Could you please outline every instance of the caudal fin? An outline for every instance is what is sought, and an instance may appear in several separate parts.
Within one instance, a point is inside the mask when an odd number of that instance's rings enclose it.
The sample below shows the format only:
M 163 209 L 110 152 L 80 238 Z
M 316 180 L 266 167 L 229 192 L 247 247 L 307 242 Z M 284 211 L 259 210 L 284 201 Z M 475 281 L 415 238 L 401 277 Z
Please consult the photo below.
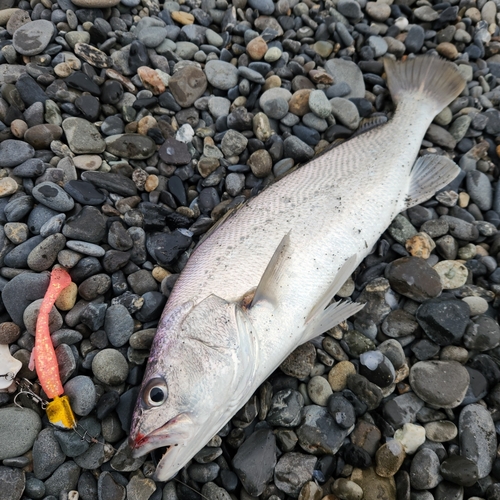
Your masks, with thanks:
M 393 100 L 397 104 L 404 102 L 405 100 L 418 101 L 430 107 L 429 111 L 436 115 L 461 93 L 465 85 L 465 81 L 454 64 L 435 56 L 426 55 L 407 60 L 403 62 L 397 62 L 388 58 L 384 58 L 384 63 L 388 84 Z

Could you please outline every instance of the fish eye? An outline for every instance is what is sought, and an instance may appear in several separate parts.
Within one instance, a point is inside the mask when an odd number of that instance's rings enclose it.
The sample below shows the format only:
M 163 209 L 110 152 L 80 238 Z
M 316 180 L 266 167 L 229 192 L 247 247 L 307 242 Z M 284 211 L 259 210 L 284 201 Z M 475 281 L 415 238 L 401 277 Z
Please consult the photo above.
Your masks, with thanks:
M 166 382 L 161 378 L 154 378 L 149 381 L 145 387 L 143 393 L 143 399 L 144 403 L 148 406 L 157 407 L 162 405 L 166 401 L 168 394 L 168 390 Z

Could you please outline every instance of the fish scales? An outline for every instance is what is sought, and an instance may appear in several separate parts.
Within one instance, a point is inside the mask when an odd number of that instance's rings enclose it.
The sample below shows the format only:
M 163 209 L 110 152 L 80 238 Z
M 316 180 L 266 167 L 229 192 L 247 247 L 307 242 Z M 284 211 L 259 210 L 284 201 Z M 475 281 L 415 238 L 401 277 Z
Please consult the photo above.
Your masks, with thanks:
M 403 210 L 409 171 L 418 152 L 422 138 L 432 118 L 423 117 L 415 127 L 405 114 L 398 114 L 394 120 L 345 143 L 299 169 L 272 186 L 247 203 L 213 233 L 191 256 L 169 299 L 167 310 L 171 310 L 187 300 L 197 301 L 214 292 L 226 300 L 237 300 L 250 289 L 257 286 L 267 265 L 283 236 L 290 231 L 294 247 L 294 255 L 301 274 L 300 287 L 297 291 L 297 300 L 301 301 L 300 295 L 320 294 L 331 282 L 332 276 L 346 259 L 355 253 L 359 253 L 358 263 L 366 255 L 397 213 Z M 370 211 L 361 210 L 362 206 L 370 206 Z M 359 241 L 363 242 L 363 249 L 359 249 Z M 388 211 L 387 200 L 392 204 Z M 415 114 L 419 110 L 407 110 Z
M 130 444 L 136 457 L 159 447 L 169 446 L 157 466 L 156 479 L 165 480 L 176 474 L 245 403 L 252 394 L 294 348 L 331 328 L 359 310 L 363 305 L 348 303 L 328 304 L 399 212 L 429 198 L 458 174 L 459 168 L 448 158 L 436 156 L 417 158 L 421 142 L 432 119 L 463 90 L 465 83 L 454 65 L 433 57 L 425 56 L 400 64 L 385 60 L 389 88 L 397 107 L 392 120 L 345 143 L 321 156 L 282 179 L 248 202 L 211 233 L 193 253 L 176 283 L 158 326 L 132 422 Z M 252 295 L 251 302 L 241 300 Z

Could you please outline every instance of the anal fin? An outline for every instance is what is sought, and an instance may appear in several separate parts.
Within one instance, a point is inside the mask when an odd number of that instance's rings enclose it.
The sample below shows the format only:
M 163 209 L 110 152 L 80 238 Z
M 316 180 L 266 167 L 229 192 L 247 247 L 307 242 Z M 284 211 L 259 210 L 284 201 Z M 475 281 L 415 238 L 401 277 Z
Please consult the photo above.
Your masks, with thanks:
M 336 275 L 334 280 L 313 308 L 306 319 L 306 328 L 304 342 L 317 336 L 332 328 L 340 323 L 363 308 L 364 304 L 355 303 L 347 301 L 343 302 L 336 302 L 328 306 L 331 301 L 355 269 L 357 261 L 357 255 L 353 255 L 345 262 Z
M 290 256 L 291 249 L 290 242 L 290 230 L 283 238 L 279 244 L 267 266 L 256 289 L 251 305 L 251 307 L 259 301 L 265 301 L 271 303 L 275 308 L 278 304 L 278 289 L 285 271 L 285 265 Z
M 460 168 L 450 159 L 444 156 L 434 155 L 426 155 L 417 159 L 411 171 L 407 198 L 404 208 L 409 208 L 419 204 L 429 199 L 440 189 L 444 187 L 452 181 L 460 173 Z

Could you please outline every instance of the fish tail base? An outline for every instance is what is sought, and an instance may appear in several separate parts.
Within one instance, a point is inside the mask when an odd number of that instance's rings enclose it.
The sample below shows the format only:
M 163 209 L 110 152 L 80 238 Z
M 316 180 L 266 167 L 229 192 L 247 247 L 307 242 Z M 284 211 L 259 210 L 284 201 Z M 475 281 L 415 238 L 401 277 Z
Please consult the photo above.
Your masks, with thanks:
M 455 65 L 438 57 L 429 55 L 417 57 L 400 63 L 388 58 L 384 58 L 384 63 L 388 84 L 393 100 L 398 106 L 406 101 L 418 101 L 420 105 L 427 105 L 429 113 L 436 115 L 441 111 L 461 93 L 465 85 L 465 81 Z

